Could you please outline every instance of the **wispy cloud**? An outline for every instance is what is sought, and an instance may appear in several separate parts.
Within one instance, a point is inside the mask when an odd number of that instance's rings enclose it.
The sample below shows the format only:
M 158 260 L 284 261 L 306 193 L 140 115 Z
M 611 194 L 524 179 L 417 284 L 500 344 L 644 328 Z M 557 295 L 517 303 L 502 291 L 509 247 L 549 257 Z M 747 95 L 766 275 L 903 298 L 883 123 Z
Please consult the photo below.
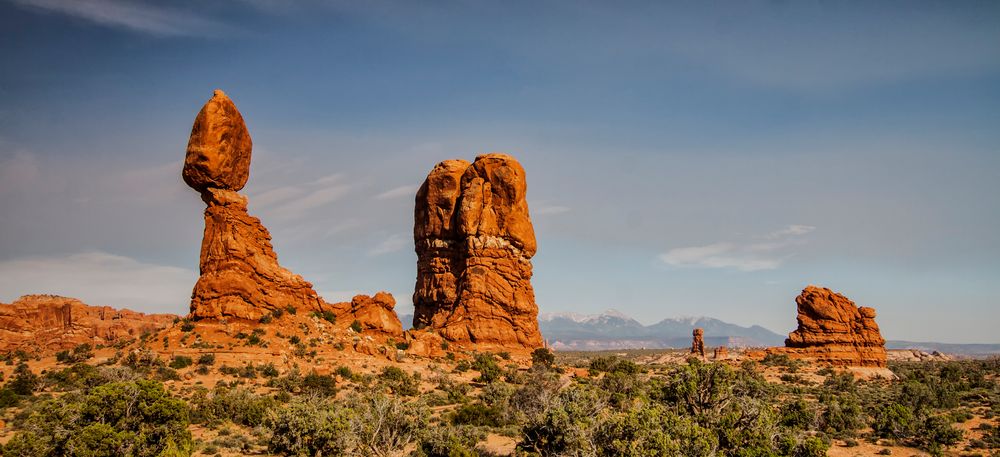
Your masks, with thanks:
M 291 186 L 282 186 L 266 190 L 250 197 L 251 204 L 280 219 L 295 219 L 306 215 L 318 208 L 338 200 L 349 192 L 353 186 L 342 181 L 345 177 L 341 174 L 332 174 L 301 185 Z
M 0 301 L 9 302 L 24 294 L 48 293 L 74 297 L 92 305 L 107 305 L 147 312 L 187 313 L 190 295 L 198 274 L 194 271 L 182 268 L 147 263 L 131 258 L 98 251 L 92 251 L 63 256 L 29 257 L 0 261 Z
M 369 251 L 369 256 L 377 256 L 399 251 L 406 247 L 410 241 L 407 238 L 399 234 L 394 234 L 389 236 Z
M 783 262 L 793 255 L 787 248 L 804 242 L 803 236 L 815 230 L 814 226 L 800 225 L 791 225 L 782 229 L 774 231 L 762 237 L 765 241 L 740 243 L 732 242 L 720 242 L 699 246 L 674 248 L 659 256 L 660 260 L 669 265 L 677 267 L 725 268 L 733 268 L 744 271 L 772 270 L 780 267 Z
M 414 186 L 400 186 L 381 193 L 375 196 L 374 199 L 379 200 L 386 200 L 399 198 L 416 195 L 415 194 L 418 189 Z
M 201 36 L 233 32 L 231 27 L 207 19 L 187 12 L 164 8 L 162 3 L 113 0 L 14 0 L 17 4 L 50 12 L 68 15 L 105 26 L 123 28 L 139 32 L 162 36 Z

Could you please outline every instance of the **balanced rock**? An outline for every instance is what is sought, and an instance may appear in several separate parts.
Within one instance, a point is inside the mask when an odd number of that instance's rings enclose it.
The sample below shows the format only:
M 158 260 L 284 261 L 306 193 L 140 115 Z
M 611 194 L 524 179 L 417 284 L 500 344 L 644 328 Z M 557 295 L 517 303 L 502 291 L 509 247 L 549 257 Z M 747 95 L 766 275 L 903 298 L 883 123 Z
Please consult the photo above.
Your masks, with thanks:
M 238 191 L 246 184 L 249 175 L 252 147 L 252 142 L 242 116 L 235 105 L 223 91 L 216 90 L 213 96 L 204 106 L 196 117 L 189 140 L 182 177 L 189 186 L 201 192 L 205 192 L 210 188 Z
M 705 348 L 703 336 L 705 331 L 701 328 L 695 328 L 692 333 L 692 341 L 691 354 L 699 355 L 701 357 L 705 357 Z
M 178 316 L 166 314 L 145 314 L 124 309 L 120 310 L 105 306 L 89 306 L 76 299 L 52 295 L 25 295 L 10 304 L 0 304 L 0 352 L 19 350 L 44 355 L 86 343 L 108 345 L 138 337 L 144 333 L 158 330 L 169 326 Z
M 536 242 L 526 199 L 527 188 L 524 169 L 513 157 L 503 154 L 484 154 L 471 163 L 460 160 L 441 161 L 429 174 L 416 195 L 414 237 L 419 266 L 413 300 L 415 310 L 414 328 L 435 331 L 448 341 L 507 347 L 537 348 L 543 345 L 537 322 L 538 311 L 530 281 L 532 274 L 531 257 L 536 253 Z
M 280 266 L 270 241 L 270 234 L 258 219 L 247 214 L 247 197 L 236 193 L 248 181 L 251 152 L 251 141 L 242 117 L 231 100 L 217 90 L 198 115 L 193 126 L 183 172 L 184 181 L 200 192 L 207 207 L 205 211 L 205 229 L 200 258 L 200 277 L 192 292 L 191 313 L 192 318 L 232 318 L 256 320 L 273 311 L 291 308 L 306 312 L 323 310 L 323 303 L 308 281 Z
M 785 342 L 785 353 L 800 358 L 808 358 L 838 366 L 873 367 L 886 367 L 887 359 L 884 340 L 875 321 L 876 311 L 869 307 L 859 307 L 846 297 L 827 288 L 807 286 L 796 299 L 798 314 L 798 328 L 789 335 Z

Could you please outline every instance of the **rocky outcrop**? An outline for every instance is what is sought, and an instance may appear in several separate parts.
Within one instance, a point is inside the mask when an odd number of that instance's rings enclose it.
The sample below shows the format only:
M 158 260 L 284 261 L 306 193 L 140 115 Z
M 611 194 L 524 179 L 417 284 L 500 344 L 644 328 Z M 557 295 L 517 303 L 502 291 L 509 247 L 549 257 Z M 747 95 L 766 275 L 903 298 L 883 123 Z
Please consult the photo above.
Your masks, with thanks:
M 544 345 L 537 324 L 537 308 L 531 283 L 532 270 L 531 257 L 536 253 L 536 243 L 526 200 L 527 187 L 523 168 L 513 157 L 503 154 L 486 154 L 478 157 L 472 164 L 458 159 L 441 162 L 429 174 L 416 195 L 414 238 L 419 263 L 413 301 L 415 310 L 414 328 L 435 331 L 447 341 L 509 347 L 535 348 Z
M 217 90 L 198 115 L 193 126 L 182 176 L 187 184 L 200 192 L 207 206 L 205 213 L 205 229 L 200 258 L 200 277 L 192 293 L 191 317 L 196 319 L 211 318 L 233 318 L 255 320 L 275 310 L 293 308 L 303 311 L 322 311 L 323 303 L 308 281 L 280 266 L 270 241 L 270 235 L 260 220 L 247 214 L 247 198 L 235 192 L 244 186 L 248 178 L 252 144 L 242 117 L 231 100 L 221 91 Z
M 383 333 L 389 336 L 403 337 L 403 329 L 400 321 L 394 310 L 396 302 L 393 296 L 386 292 L 378 292 L 374 296 L 360 295 L 353 297 L 351 302 L 338 303 L 330 305 L 338 320 L 344 322 L 352 324 L 357 322 L 363 333 L 371 331 Z
M 714 349 L 713 356 L 714 360 L 721 360 L 728 359 L 729 355 L 728 350 L 726 346 L 719 346 Z
M 856 306 L 850 299 L 827 288 L 807 286 L 796 299 L 798 311 L 798 328 L 790 334 L 786 340 L 783 352 L 795 357 L 812 359 L 838 366 L 871 367 L 886 367 L 887 357 L 884 340 L 875 321 L 876 312 L 873 308 Z
M 705 357 L 705 347 L 703 335 L 704 335 L 704 330 L 701 328 L 695 328 L 692 333 L 692 341 L 691 354 L 697 355 L 701 357 Z
M 0 304 L 0 352 L 22 350 L 46 355 L 59 350 L 68 349 L 84 343 L 110 345 L 120 341 L 136 338 L 147 332 L 152 332 L 169 326 L 178 316 L 163 314 L 145 314 L 124 309 L 120 310 L 105 306 L 89 306 L 76 299 L 52 295 L 25 295 L 10 304 Z

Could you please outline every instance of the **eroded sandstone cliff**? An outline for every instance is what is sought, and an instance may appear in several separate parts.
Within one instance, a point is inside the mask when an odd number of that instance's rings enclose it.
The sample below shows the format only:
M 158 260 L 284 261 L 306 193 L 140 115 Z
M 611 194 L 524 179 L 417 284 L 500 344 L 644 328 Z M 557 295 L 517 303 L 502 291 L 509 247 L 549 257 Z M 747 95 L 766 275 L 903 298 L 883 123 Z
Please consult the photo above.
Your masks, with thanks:
M 0 304 L 0 352 L 23 350 L 30 353 L 46 354 L 65 349 L 69 349 L 81 344 L 111 345 L 121 341 L 137 338 L 144 333 L 158 330 L 168 326 L 178 317 L 170 314 L 145 314 L 125 309 L 117 309 L 105 306 L 89 306 L 76 299 L 52 295 L 25 295 L 10 304 Z

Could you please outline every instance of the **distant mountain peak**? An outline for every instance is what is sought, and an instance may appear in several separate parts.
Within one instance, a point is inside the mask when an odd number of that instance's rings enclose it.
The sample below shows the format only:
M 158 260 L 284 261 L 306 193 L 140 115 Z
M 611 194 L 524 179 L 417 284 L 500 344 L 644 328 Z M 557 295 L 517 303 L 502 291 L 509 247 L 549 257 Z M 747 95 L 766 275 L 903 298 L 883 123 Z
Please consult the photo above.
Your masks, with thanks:
M 626 321 L 636 321 L 632 317 L 620 311 L 613 309 L 609 309 L 601 313 L 595 314 L 590 314 L 570 312 L 560 312 L 540 313 L 538 317 L 540 321 L 549 322 L 558 319 L 563 319 L 578 323 L 589 323 L 609 320 L 608 318 L 625 320 Z

